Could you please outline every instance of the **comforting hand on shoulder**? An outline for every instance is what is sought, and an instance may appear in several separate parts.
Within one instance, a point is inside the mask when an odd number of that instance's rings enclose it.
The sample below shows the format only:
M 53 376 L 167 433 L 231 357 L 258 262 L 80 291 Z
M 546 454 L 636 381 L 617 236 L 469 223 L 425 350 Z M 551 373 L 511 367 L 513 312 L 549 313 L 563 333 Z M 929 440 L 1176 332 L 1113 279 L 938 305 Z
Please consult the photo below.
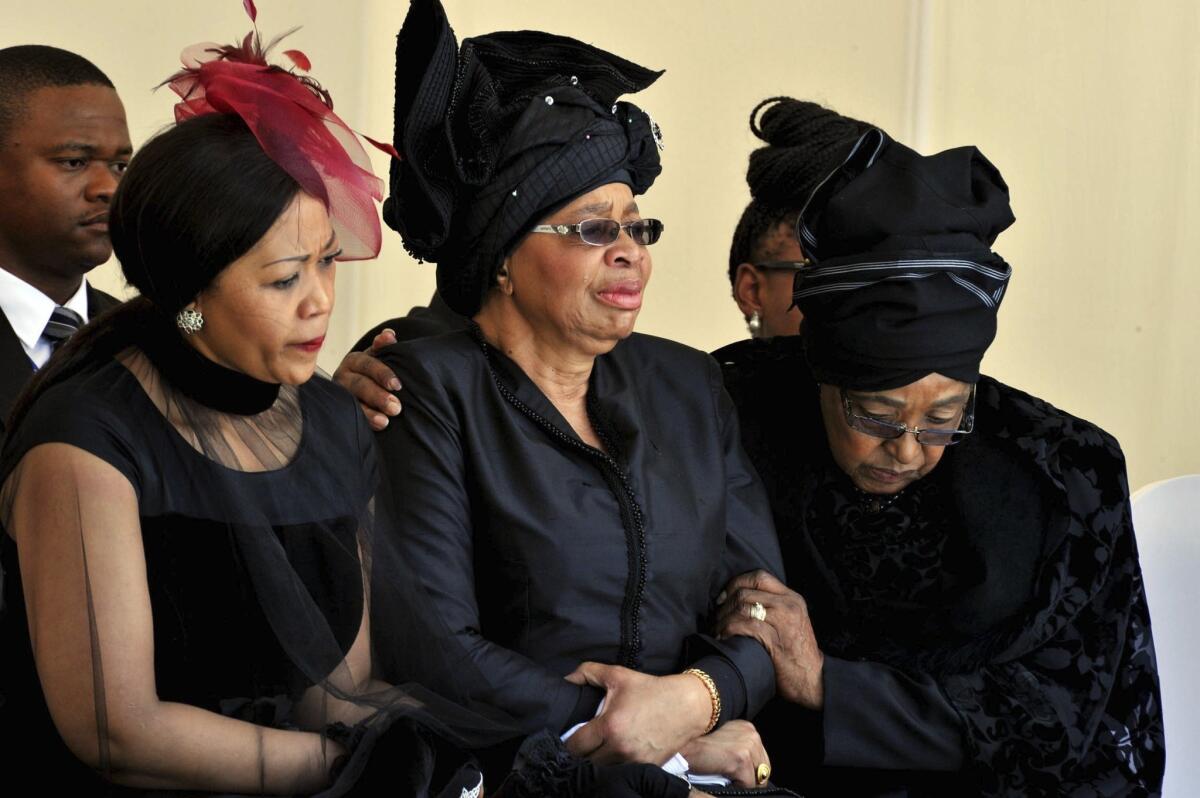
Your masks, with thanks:
M 703 734 L 712 714 L 712 699 L 703 682 L 693 676 L 685 674 L 656 677 L 622 667 L 589 662 L 581 665 L 565 678 L 573 683 L 591 685 L 606 690 L 604 710 L 567 740 L 567 748 L 575 755 L 589 758 L 600 764 L 628 761 L 662 765 L 689 742 Z
M 720 638 L 741 635 L 756 638 L 767 648 L 775 666 L 778 692 L 784 699 L 811 709 L 820 709 L 823 705 L 823 655 L 817 644 L 804 598 L 766 571 L 755 571 L 737 577 L 730 581 L 720 601 L 716 630 Z
M 386 328 L 373 339 L 371 347 L 364 352 L 351 352 L 347 354 L 332 376 L 333 381 L 353 394 L 360 404 L 362 410 L 374 430 L 379 431 L 388 426 L 389 418 L 401 413 L 401 403 L 392 393 L 401 389 L 401 383 L 392 370 L 375 356 L 379 350 L 396 342 L 395 332 Z

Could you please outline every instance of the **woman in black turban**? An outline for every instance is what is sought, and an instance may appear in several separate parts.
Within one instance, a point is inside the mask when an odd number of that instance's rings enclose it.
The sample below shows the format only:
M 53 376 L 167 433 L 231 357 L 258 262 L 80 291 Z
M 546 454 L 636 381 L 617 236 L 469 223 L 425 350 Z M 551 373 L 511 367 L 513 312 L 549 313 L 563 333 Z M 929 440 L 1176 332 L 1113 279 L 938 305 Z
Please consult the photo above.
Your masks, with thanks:
M 745 443 L 770 493 L 789 579 L 787 587 L 766 573 L 741 576 L 730 584 L 719 624 L 722 633 L 756 635 L 773 654 L 780 696 L 757 721 L 778 765 L 776 778 L 811 795 L 1155 794 L 1160 788 L 1164 761 L 1162 718 L 1153 644 L 1131 521 L 1123 456 L 1116 441 L 1097 427 L 979 373 L 1011 269 L 990 247 L 1012 220 L 1005 181 L 980 152 L 968 146 L 925 157 L 871 129 L 855 143 L 845 161 L 821 181 L 799 215 L 795 234 L 811 263 L 797 274 L 794 298 L 803 315 L 802 348 L 764 346 L 727 368 L 726 379 L 744 425 Z
M 715 362 L 699 351 L 632 332 L 651 271 L 650 249 L 664 226 L 642 216 L 635 199 L 658 177 L 661 134 L 645 112 L 618 97 L 648 87 L 659 74 L 573 39 L 536 32 L 494 33 L 457 42 L 437 1 L 414 1 L 398 38 L 395 142 L 403 161 L 395 165 L 385 215 L 414 256 L 437 263 L 438 293 L 455 312 L 474 320 L 468 329 L 386 347 L 379 357 L 404 383 L 405 409 L 378 437 L 398 543 L 436 609 L 433 617 L 417 617 L 405 607 L 377 607 L 380 636 L 430 624 L 429 638 L 452 659 L 427 657 L 406 630 L 389 650 L 393 678 L 418 680 L 465 704 L 496 709 L 525 735 L 547 729 L 555 736 L 585 723 L 567 743 L 572 752 L 599 762 L 663 762 L 680 751 L 697 772 L 717 770 L 742 783 L 765 782 L 770 768 L 756 734 L 743 721 L 769 700 L 776 679 L 764 646 L 748 636 L 718 641 L 704 634 L 721 588 L 734 575 L 758 568 L 780 574 L 778 548 L 765 495 L 741 449 L 736 421 Z

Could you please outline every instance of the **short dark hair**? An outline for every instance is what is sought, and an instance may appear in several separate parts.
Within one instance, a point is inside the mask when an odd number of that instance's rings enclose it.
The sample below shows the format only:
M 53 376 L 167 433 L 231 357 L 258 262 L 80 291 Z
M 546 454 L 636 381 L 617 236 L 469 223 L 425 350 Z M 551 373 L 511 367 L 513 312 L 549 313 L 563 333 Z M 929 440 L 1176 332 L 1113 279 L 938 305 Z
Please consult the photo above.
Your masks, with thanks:
M 20 45 L 0 49 L 0 141 L 4 141 L 16 120 L 25 112 L 27 95 L 41 88 L 98 85 L 115 88 L 109 78 L 91 62 L 79 55 L 59 48 L 43 45 Z
M 803 204 L 817 184 L 834 168 L 856 139 L 873 127 L 868 123 L 841 115 L 816 103 L 785 97 L 773 97 L 759 103 L 750 114 L 751 131 L 766 144 L 751 154 L 747 177 L 752 199 L 744 211 L 735 231 L 730 251 L 728 273 L 731 284 L 735 279 L 738 265 L 771 258 L 764 240 L 780 223 L 794 223 Z

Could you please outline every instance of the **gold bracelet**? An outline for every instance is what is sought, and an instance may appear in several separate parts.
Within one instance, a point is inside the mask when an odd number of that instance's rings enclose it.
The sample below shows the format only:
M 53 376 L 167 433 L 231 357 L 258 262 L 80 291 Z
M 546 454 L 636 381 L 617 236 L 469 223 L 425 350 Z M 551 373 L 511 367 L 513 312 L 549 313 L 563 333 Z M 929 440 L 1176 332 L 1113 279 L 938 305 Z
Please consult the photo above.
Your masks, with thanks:
M 695 668 L 689 668 L 682 673 L 696 676 L 704 685 L 709 692 L 712 705 L 712 710 L 710 719 L 708 724 L 703 733 L 707 734 L 715 728 L 720 718 L 722 705 L 720 695 L 716 685 L 712 678 L 705 671 Z

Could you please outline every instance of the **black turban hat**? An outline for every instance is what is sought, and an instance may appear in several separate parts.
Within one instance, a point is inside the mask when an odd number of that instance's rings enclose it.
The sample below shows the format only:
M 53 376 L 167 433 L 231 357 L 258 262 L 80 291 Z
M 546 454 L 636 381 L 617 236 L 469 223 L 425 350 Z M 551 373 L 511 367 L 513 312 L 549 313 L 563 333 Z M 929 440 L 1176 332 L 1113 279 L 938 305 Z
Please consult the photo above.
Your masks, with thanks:
M 437 263 L 437 291 L 454 310 L 467 317 L 476 314 L 503 258 L 538 219 L 583 193 L 607 182 L 626 182 L 637 195 L 647 190 L 661 170 L 658 151 L 662 138 L 652 120 L 637 107 L 616 98 L 648 87 L 660 74 L 576 40 L 535 31 L 501 32 L 465 39 L 460 48 L 438 0 L 413 0 L 397 41 L 395 127 L 394 142 L 404 161 L 391 165 L 391 194 L 384 206 L 384 221 L 401 234 L 406 249 L 416 258 Z
M 991 247 L 996 237 L 1014 222 L 1006 185 L 997 169 L 974 147 L 957 148 L 925 157 L 874 129 L 859 138 L 846 160 L 829 174 L 812 193 L 797 222 L 797 234 L 812 265 L 796 273 L 795 302 L 804 314 L 802 329 L 808 359 L 818 381 L 853 389 L 884 390 L 910 384 L 933 372 L 972 384 L 978 380 L 981 360 L 996 334 L 996 318 L 1012 269 Z

